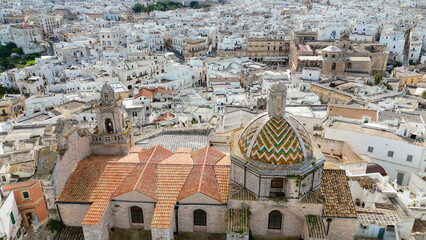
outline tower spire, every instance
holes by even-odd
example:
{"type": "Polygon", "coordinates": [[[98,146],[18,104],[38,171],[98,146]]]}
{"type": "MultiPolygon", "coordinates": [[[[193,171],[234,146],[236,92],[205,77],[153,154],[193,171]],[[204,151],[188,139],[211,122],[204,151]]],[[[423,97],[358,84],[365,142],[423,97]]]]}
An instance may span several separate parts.
{"type": "Polygon", "coordinates": [[[287,89],[284,83],[282,82],[278,82],[273,84],[269,87],[268,106],[268,113],[271,118],[274,117],[278,118],[283,117],[284,117],[285,113],[286,103],[287,89]]]}

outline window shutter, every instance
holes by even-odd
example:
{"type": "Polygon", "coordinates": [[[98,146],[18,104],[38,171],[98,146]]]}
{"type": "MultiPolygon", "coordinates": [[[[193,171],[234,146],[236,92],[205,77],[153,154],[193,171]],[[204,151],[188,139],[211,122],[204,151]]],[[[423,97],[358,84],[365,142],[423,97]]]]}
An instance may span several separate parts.
{"type": "Polygon", "coordinates": [[[16,222],[14,217],[13,212],[10,212],[10,217],[13,225],[14,223],[15,225],[15,221],[16,222]]]}

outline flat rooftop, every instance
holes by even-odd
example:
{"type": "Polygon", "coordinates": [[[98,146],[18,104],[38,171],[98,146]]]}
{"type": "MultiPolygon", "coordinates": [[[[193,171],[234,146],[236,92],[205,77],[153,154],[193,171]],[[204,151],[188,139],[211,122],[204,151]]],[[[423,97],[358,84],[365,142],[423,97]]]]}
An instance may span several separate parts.
{"type": "Polygon", "coordinates": [[[361,125],[357,124],[350,123],[338,121],[335,121],[330,128],[355,132],[359,132],[365,134],[384,137],[387,138],[399,141],[405,141],[415,145],[421,145],[425,146],[425,143],[409,138],[404,138],[400,136],[390,132],[388,132],[384,130],[379,130],[371,128],[362,127],[361,125]]]}

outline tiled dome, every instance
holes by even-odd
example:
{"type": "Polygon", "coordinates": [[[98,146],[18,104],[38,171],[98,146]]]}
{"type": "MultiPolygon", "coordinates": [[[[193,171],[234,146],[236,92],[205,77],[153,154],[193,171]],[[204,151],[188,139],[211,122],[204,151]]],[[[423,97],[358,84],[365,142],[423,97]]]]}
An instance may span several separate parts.
{"type": "Polygon", "coordinates": [[[251,121],[243,131],[238,142],[240,148],[247,157],[268,163],[275,164],[294,164],[302,162],[312,156],[312,149],[311,140],[307,131],[295,118],[287,114],[280,116],[271,116],[266,113],[257,116],[256,118],[251,121]]]}

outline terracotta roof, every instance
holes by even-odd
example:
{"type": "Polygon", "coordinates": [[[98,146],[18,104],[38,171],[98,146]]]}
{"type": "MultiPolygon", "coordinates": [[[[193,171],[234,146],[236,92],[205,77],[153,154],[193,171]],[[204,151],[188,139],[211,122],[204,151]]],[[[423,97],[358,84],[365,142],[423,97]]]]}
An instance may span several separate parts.
{"type": "Polygon", "coordinates": [[[323,172],[321,186],[321,193],[324,198],[323,217],[337,217],[354,218],[357,216],[355,210],[350,191],[346,178],[345,170],[338,170],[324,169],[323,172]]]}
{"type": "MultiPolygon", "coordinates": [[[[186,182],[178,199],[179,201],[193,194],[198,192],[210,197],[220,202],[223,200],[222,195],[219,189],[219,181],[216,174],[214,165],[219,162],[222,158],[226,157],[226,155],[210,147],[207,147],[191,153],[194,164],[192,171],[186,182]]],[[[226,177],[226,172],[218,170],[220,178],[226,177]]]]}
{"type": "Polygon", "coordinates": [[[192,164],[163,164],[157,166],[157,181],[158,185],[157,190],[157,203],[154,212],[151,224],[151,228],[169,228],[172,216],[174,205],[177,202],[177,198],[180,193],[183,186],[188,176],[192,169],[192,164]]]}
{"type": "Polygon", "coordinates": [[[142,97],[142,96],[148,98],[152,98],[153,96],[153,92],[147,89],[141,89],[138,94],[134,97],[136,99],[142,97]]]}
{"type": "Polygon", "coordinates": [[[157,88],[153,90],[146,89],[144,88],[145,89],[140,89],[138,94],[134,97],[136,99],[143,96],[147,98],[153,98],[153,96],[159,93],[171,95],[173,93],[169,90],[161,88],[157,88]]]}
{"type": "Polygon", "coordinates": [[[57,199],[58,202],[88,202],[92,204],[81,224],[98,225],[111,198],[118,196],[131,191],[137,191],[157,201],[156,202],[151,228],[169,228],[174,206],[178,200],[199,192],[220,202],[226,202],[228,197],[230,173],[230,157],[210,147],[193,152],[189,149],[179,149],[176,154],[158,145],[139,153],[137,148],[130,154],[126,156],[104,155],[92,155],[80,161],[77,165],[57,199]]]}
{"type": "Polygon", "coordinates": [[[38,181],[33,179],[34,180],[32,180],[25,182],[12,184],[4,185],[2,187],[3,191],[7,191],[16,189],[21,188],[26,188],[31,186],[37,183],[38,183],[38,181]]]}
{"type": "Polygon", "coordinates": [[[133,170],[124,181],[118,188],[112,196],[115,197],[131,191],[135,190],[153,199],[156,199],[156,165],[164,159],[174,154],[163,147],[157,145],[145,151],[139,153],[139,161],[144,163],[139,164],[133,170]]]}
{"type": "Polygon", "coordinates": [[[228,210],[227,223],[227,231],[230,232],[248,232],[249,230],[249,221],[250,215],[249,211],[246,207],[245,209],[230,209],[228,210]]]}
{"type": "Polygon", "coordinates": [[[154,122],[164,121],[168,121],[168,118],[171,119],[175,118],[175,115],[170,113],[166,113],[164,114],[163,114],[157,118],[154,122]]]}
{"type": "Polygon", "coordinates": [[[384,168],[378,164],[370,162],[368,163],[367,164],[366,173],[379,173],[383,176],[386,176],[387,174],[384,168]]]}
{"type": "Polygon", "coordinates": [[[327,239],[324,223],[321,217],[322,216],[314,215],[307,215],[306,218],[309,236],[310,239],[327,239]]]}
{"type": "Polygon", "coordinates": [[[108,163],[105,167],[91,195],[90,199],[93,203],[87,213],[82,223],[83,224],[93,225],[97,225],[101,219],[109,203],[111,196],[118,187],[122,184],[124,180],[134,168],[135,166],[134,164],[126,163],[108,163]]]}

